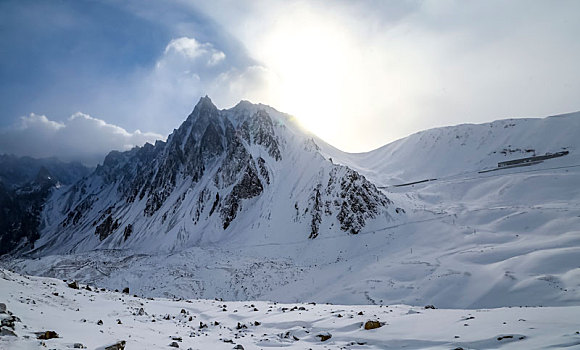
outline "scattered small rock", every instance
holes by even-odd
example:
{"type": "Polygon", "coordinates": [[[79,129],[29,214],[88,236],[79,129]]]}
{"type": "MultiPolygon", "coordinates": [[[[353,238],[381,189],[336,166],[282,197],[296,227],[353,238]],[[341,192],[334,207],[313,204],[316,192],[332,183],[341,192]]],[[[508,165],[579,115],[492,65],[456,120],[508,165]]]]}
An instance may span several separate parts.
{"type": "Polygon", "coordinates": [[[121,340],[116,343],[109,346],[105,347],[105,350],[124,350],[125,348],[126,341],[125,340],[121,340]]]}
{"type": "Polygon", "coordinates": [[[504,339],[511,339],[514,337],[511,335],[507,335],[505,336],[501,336],[496,339],[499,341],[500,341],[504,339]]]}
{"type": "Polygon", "coordinates": [[[179,348],[179,344],[178,343],[174,341],[175,342],[173,342],[169,345],[170,347],[179,348]]]}
{"type": "Polygon", "coordinates": [[[6,313],[7,309],[7,307],[5,303],[0,303],[0,313],[6,313]]]}
{"type": "Polygon", "coordinates": [[[129,294],[130,290],[129,291],[129,287],[125,287],[122,292],[125,294],[129,294]]]}
{"type": "Polygon", "coordinates": [[[423,308],[428,309],[438,309],[433,305],[427,305],[423,308]]]}
{"type": "Polygon", "coordinates": [[[242,323],[238,322],[236,329],[240,330],[241,329],[245,329],[248,327],[244,324],[240,324],[242,323]]]}
{"type": "Polygon", "coordinates": [[[242,350],[244,350],[244,348],[241,344],[237,344],[233,349],[242,350]]]}
{"type": "Polygon", "coordinates": [[[97,323],[97,325],[103,325],[103,321],[101,320],[100,319],[97,323]]]}
{"type": "Polygon", "coordinates": [[[69,289],[70,288],[75,289],[79,289],[79,285],[77,281],[74,281],[68,284],[69,289]]]}
{"type": "Polygon", "coordinates": [[[364,315],[363,311],[361,311],[356,314],[358,315],[362,315],[360,316],[364,315]]]}
{"type": "Polygon", "coordinates": [[[74,343],[73,346],[73,348],[85,349],[86,347],[81,343],[74,343]]]}
{"type": "Polygon", "coordinates": [[[16,320],[14,316],[12,316],[1,320],[0,323],[0,324],[2,327],[6,327],[14,329],[14,324],[16,320]]]}
{"type": "Polygon", "coordinates": [[[120,319],[115,320],[117,321],[117,324],[122,324],[122,323],[120,319]]]}
{"type": "Polygon", "coordinates": [[[180,341],[182,341],[182,337],[176,336],[174,336],[170,338],[174,341],[182,342],[180,341]]]}
{"type": "Polygon", "coordinates": [[[379,328],[383,325],[378,321],[372,320],[370,320],[365,323],[364,328],[365,330],[369,330],[379,328]]]}
{"type": "Polygon", "coordinates": [[[323,342],[328,340],[333,336],[329,333],[324,333],[316,335],[316,337],[319,337],[321,342],[323,342]]]}
{"type": "Polygon", "coordinates": [[[256,326],[258,326],[262,324],[258,321],[255,321],[254,324],[256,326]]]}

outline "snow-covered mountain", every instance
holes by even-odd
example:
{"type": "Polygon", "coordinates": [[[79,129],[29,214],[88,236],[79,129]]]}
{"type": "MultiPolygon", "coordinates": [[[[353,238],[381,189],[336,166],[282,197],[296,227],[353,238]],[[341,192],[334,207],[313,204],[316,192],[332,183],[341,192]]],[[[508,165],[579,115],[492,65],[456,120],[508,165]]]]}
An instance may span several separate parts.
{"type": "Polygon", "coordinates": [[[580,185],[580,158],[579,153],[580,113],[539,119],[518,119],[427,130],[368,153],[347,154],[302,131],[290,117],[265,106],[244,102],[230,110],[218,110],[203,98],[187,121],[165,142],[122,153],[112,153],[93,175],[70,188],[54,192],[43,211],[44,228],[34,253],[39,259],[5,259],[1,264],[22,273],[78,280],[116,290],[128,286],[139,295],[152,296],[238,300],[310,301],[346,304],[403,304],[463,308],[518,306],[580,306],[580,185]],[[567,151],[559,157],[528,162],[519,167],[498,167],[498,162],[567,151]],[[404,186],[395,186],[426,179],[433,180],[404,186]]]}
{"type": "Polygon", "coordinates": [[[16,249],[25,250],[30,248],[35,240],[39,237],[39,218],[44,204],[53,189],[59,186],[73,184],[91,171],[80,163],[69,163],[61,162],[53,158],[45,159],[36,159],[28,157],[18,157],[11,155],[0,155],[0,256],[16,249]]]}
{"type": "Polygon", "coordinates": [[[507,119],[481,124],[468,124],[430,129],[416,133],[369,152],[352,154],[340,151],[320,140],[316,140],[324,154],[363,173],[369,180],[380,186],[388,186],[427,179],[442,178],[466,174],[481,170],[495,168],[498,162],[550,153],[555,153],[568,150],[574,155],[580,148],[580,112],[542,118],[507,119]]]}
{"type": "Polygon", "coordinates": [[[39,172],[47,173],[57,181],[62,184],[69,185],[74,183],[90,173],[92,169],[85,166],[79,162],[63,162],[55,158],[42,158],[38,159],[29,157],[20,157],[12,155],[2,154],[0,157],[0,183],[7,187],[14,189],[28,184],[38,178],[39,172]]]}
{"type": "Polygon", "coordinates": [[[172,251],[222,241],[234,237],[249,242],[258,243],[285,237],[290,240],[311,239],[337,231],[355,235],[366,227],[384,227],[398,215],[390,199],[362,176],[348,167],[334,164],[322,156],[311,135],[303,131],[291,117],[266,106],[242,102],[230,110],[218,110],[207,96],[200,100],[187,120],[169,136],[168,140],[126,152],[111,152],[93,174],[65,190],[55,192],[45,205],[40,239],[36,243],[35,254],[83,252],[102,248],[131,249],[139,252],[172,251]]]}

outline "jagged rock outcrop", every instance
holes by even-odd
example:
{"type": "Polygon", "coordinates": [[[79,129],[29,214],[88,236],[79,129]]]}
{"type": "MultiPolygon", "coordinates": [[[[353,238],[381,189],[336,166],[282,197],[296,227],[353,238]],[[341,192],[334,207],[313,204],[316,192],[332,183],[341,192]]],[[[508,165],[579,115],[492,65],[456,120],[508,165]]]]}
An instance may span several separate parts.
{"type": "Polygon", "coordinates": [[[105,248],[129,247],[150,250],[164,249],[175,250],[206,241],[215,242],[231,235],[275,230],[276,234],[298,234],[305,238],[316,238],[324,230],[339,229],[350,234],[357,234],[371,220],[391,221],[390,200],[360,174],[344,166],[334,164],[322,156],[315,140],[294,123],[291,117],[266,106],[242,102],[230,110],[218,110],[208,97],[203,97],[183,124],[170,135],[165,143],[161,141],[124,152],[111,152],[93,174],[72,186],[55,194],[44,212],[46,225],[37,254],[47,251],[69,252],[105,248]]]}

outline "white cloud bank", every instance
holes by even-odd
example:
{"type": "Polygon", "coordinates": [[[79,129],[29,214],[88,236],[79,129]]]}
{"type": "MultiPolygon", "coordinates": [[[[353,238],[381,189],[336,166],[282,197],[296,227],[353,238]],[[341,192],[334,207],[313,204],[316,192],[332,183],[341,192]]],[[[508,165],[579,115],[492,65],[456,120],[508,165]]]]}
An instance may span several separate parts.
{"type": "Polygon", "coordinates": [[[137,130],[131,133],[118,126],[109,124],[104,121],[79,112],[74,114],[64,122],[53,121],[43,115],[31,114],[29,116],[21,117],[19,123],[11,127],[0,130],[0,153],[13,154],[19,156],[28,156],[40,158],[54,156],[67,161],[78,160],[88,165],[94,165],[100,162],[106,154],[112,150],[128,150],[136,146],[141,146],[147,142],[152,143],[159,139],[165,139],[162,135],[137,130]]]}
{"type": "Polygon", "coordinates": [[[94,165],[102,161],[105,155],[112,150],[126,150],[160,139],[164,139],[171,130],[178,127],[185,120],[200,96],[210,95],[217,105],[225,107],[236,104],[242,97],[261,101],[272,76],[266,68],[258,64],[238,65],[228,60],[228,56],[209,42],[200,42],[195,37],[184,37],[173,38],[166,46],[153,66],[138,72],[125,81],[95,92],[90,104],[81,106],[110,120],[115,120],[115,124],[134,125],[138,124],[143,128],[159,131],[165,135],[137,130],[131,133],[121,127],[82,113],[76,113],[63,122],[51,120],[44,115],[32,114],[20,118],[16,124],[8,128],[0,129],[0,153],[41,158],[54,156],[62,160],[79,160],[88,165],[94,165]]]}
{"type": "Polygon", "coordinates": [[[209,95],[219,108],[231,107],[242,99],[248,99],[256,102],[269,101],[268,94],[276,92],[275,85],[276,77],[269,69],[257,62],[240,62],[213,43],[200,41],[192,35],[175,38],[169,41],[153,66],[140,70],[127,79],[116,84],[107,85],[106,89],[95,91],[89,105],[78,107],[83,110],[89,110],[94,114],[102,115],[123,125],[138,125],[142,129],[168,134],[185,120],[201,96],[209,95]]]}

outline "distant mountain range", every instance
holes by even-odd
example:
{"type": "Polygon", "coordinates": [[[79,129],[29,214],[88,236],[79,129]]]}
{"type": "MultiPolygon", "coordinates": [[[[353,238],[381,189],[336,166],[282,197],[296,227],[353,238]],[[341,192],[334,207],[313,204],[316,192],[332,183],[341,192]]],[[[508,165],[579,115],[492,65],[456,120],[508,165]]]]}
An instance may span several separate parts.
{"type": "Polygon", "coordinates": [[[18,247],[25,250],[31,247],[32,243],[40,236],[39,230],[40,218],[44,203],[54,188],[65,185],[70,185],[89,174],[91,170],[80,163],[64,163],[55,158],[47,159],[36,159],[28,157],[18,157],[10,155],[0,155],[0,213],[0,255],[10,252],[18,247]]]}

